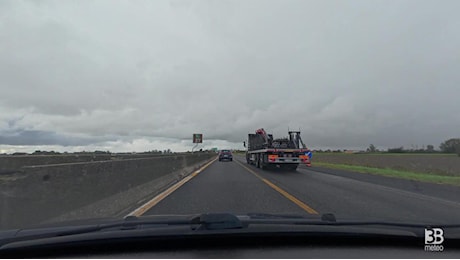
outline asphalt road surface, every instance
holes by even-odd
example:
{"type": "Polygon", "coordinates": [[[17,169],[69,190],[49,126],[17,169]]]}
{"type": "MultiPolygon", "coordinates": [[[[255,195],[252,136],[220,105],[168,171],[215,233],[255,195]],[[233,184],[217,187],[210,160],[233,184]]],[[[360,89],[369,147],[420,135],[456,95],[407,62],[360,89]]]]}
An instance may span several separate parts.
{"type": "Polygon", "coordinates": [[[265,171],[247,164],[243,156],[235,156],[234,162],[214,162],[205,169],[144,213],[144,215],[171,214],[185,214],[223,212],[239,214],[254,213],[295,214],[313,214],[334,213],[337,219],[356,220],[376,220],[418,223],[447,224],[460,223],[460,188],[447,185],[430,184],[358,173],[354,173],[316,168],[299,167],[296,172],[272,171],[265,171]]]}

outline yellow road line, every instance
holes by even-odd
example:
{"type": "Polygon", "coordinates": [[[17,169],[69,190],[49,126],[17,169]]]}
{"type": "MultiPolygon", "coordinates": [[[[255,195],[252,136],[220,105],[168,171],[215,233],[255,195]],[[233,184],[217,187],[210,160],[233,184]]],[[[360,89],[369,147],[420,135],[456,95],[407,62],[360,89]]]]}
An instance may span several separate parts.
{"type": "Polygon", "coordinates": [[[239,161],[235,160],[238,164],[254,175],[265,183],[270,187],[272,188],[288,199],[307,212],[311,214],[319,214],[318,212],[303,202],[279,187],[268,180],[260,176],[259,174],[245,166],[241,163],[239,161]]]}
{"type": "Polygon", "coordinates": [[[155,197],[135,210],[128,214],[128,216],[137,216],[137,217],[142,215],[161,201],[179,188],[193,178],[210,165],[218,159],[216,158],[211,161],[202,167],[183,179],[155,197]]]}

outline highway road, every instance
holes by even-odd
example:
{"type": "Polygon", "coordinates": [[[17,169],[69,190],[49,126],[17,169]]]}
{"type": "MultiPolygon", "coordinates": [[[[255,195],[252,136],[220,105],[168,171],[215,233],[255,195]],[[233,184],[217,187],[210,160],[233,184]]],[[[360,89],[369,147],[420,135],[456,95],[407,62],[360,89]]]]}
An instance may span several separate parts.
{"type": "Polygon", "coordinates": [[[316,215],[326,213],[334,213],[337,219],[356,220],[376,220],[440,224],[459,223],[460,217],[460,188],[446,185],[429,184],[358,173],[351,173],[315,168],[299,167],[296,172],[265,171],[246,164],[244,157],[235,155],[234,162],[223,162],[215,161],[198,174],[168,195],[159,198],[144,211],[142,215],[208,213],[213,212],[226,212],[238,214],[254,213],[258,212],[262,213],[316,215]]]}

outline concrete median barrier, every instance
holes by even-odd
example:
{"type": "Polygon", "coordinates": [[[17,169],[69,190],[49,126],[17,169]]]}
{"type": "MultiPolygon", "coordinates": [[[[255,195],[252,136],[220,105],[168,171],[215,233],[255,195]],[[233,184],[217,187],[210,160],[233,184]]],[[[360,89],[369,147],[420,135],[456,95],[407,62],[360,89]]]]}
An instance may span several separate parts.
{"type": "Polygon", "coordinates": [[[107,217],[120,216],[148,197],[158,193],[189,174],[199,167],[215,157],[215,154],[203,153],[167,156],[106,161],[85,162],[32,166],[25,166],[13,173],[0,175],[0,229],[30,226],[44,222],[99,217],[107,217]]]}

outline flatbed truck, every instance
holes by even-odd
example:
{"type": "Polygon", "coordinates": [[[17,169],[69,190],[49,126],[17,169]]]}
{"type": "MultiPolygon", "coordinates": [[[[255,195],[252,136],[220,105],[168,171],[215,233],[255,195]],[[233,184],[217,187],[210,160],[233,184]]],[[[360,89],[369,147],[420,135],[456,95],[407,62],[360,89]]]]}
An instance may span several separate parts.
{"type": "Polygon", "coordinates": [[[311,166],[311,161],[312,153],[303,142],[300,136],[300,131],[288,131],[289,138],[273,139],[273,134],[267,134],[263,128],[256,130],[254,134],[248,134],[247,146],[245,141],[243,146],[247,147],[246,158],[247,163],[262,169],[279,168],[292,171],[296,170],[299,164],[304,164],[307,166],[311,166]]]}

